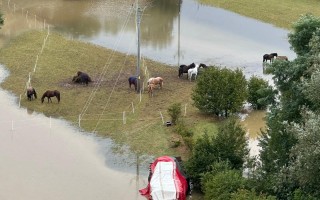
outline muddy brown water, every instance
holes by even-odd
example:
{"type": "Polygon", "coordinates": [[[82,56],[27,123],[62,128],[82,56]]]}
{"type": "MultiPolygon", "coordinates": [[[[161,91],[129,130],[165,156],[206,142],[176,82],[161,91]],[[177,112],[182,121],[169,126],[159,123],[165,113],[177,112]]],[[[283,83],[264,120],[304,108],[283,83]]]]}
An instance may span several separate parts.
{"type": "MultiPolygon", "coordinates": [[[[120,154],[114,153],[112,141],[106,138],[101,138],[82,131],[62,120],[49,118],[37,113],[18,107],[18,98],[0,89],[0,199],[34,199],[143,199],[138,193],[138,189],[146,186],[147,166],[144,162],[137,166],[137,156],[130,153],[120,154]]],[[[248,78],[253,74],[262,77],[271,82],[271,77],[263,74],[262,65],[262,54],[276,52],[280,55],[286,55],[291,59],[295,58],[295,54],[291,51],[287,38],[288,31],[220,9],[201,5],[192,0],[183,0],[180,6],[177,0],[170,1],[164,0],[144,1],[143,11],[141,19],[141,31],[140,49],[142,57],[147,57],[176,67],[180,64],[203,63],[210,65],[226,66],[232,68],[240,67],[248,78]]],[[[137,35],[133,5],[134,1],[120,0],[93,0],[89,1],[43,0],[0,0],[0,7],[5,17],[5,24],[0,31],[0,47],[21,32],[32,29],[48,29],[60,32],[69,38],[85,41],[122,52],[132,54],[137,54],[137,35]]],[[[243,122],[248,131],[253,154],[257,155],[256,139],[260,129],[264,127],[264,112],[251,112],[243,122]]],[[[5,68],[1,68],[1,79],[9,75],[5,68]]],[[[148,161],[149,158],[139,158],[148,161]]]]}

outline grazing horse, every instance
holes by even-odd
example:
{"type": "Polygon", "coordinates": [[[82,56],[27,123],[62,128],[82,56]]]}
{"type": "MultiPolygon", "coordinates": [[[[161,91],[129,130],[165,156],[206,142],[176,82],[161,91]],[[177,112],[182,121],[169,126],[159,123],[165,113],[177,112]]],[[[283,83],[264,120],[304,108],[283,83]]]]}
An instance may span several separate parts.
{"type": "Polygon", "coordinates": [[[50,91],[52,90],[48,90],[42,95],[41,102],[43,103],[45,98],[47,97],[48,101],[48,104],[50,99],[51,103],[52,103],[51,97],[55,97],[54,96],[57,98],[59,104],[60,100],[60,92],[58,90],[50,91]]]}
{"type": "Polygon", "coordinates": [[[161,77],[157,77],[155,78],[153,77],[148,80],[147,85],[153,84],[154,86],[159,85],[162,90],[163,82],[163,78],[161,77]]]}
{"type": "Polygon", "coordinates": [[[179,72],[178,76],[179,78],[184,75],[182,74],[184,73],[188,73],[188,70],[195,67],[196,66],[195,63],[193,63],[187,66],[188,65],[180,65],[179,69],[178,73],[179,72]]]}
{"type": "Polygon", "coordinates": [[[201,64],[198,65],[197,63],[195,68],[193,68],[189,69],[188,72],[188,77],[190,81],[191,81],[191,80],[193,76],[194,75],[195,75],[195,79],[196,81],[196,77],[198,73],[198,71],[200,67],[207,68],[207,67],[206,65],[201,63],[201,64]]]}
{"type": "Polygon", "coordinates": [[[276,60],[281,60],[288,61],[288,57],[286,56],[278,56],[277,55],[276,60]]]}
{"type": "Polygon", "coordinates": [[[130,89],[132,84],[133,85],[134,85],[136,91],[137,89],[137,85],[138,81],[137,83],[137,77],[135,76],[130,76],[128,79],[130,89]]]}
{"type": "Polygon", "coordinates": [[[72,81],[76,83],[85,83],[87,86],[89,82],[92,82],[92,80],[87,73],[86,73],[79,71],[78,71],[76,76],[73,77],[72,81]]]}
{"type": "Polygon", "coordinates": [[[156,86],[152,83],[149,83],[148,86],[148,91],[149,97],[153,97],[153,91],[155,87],[156,86]]]}
{"type": "Polygon", "coordinates": [[[201,63],[200,62],[198,70],[198,74],[202,73],[203,71],[199,69],[201,68],[206,69],[209,67],[205,64],[201,63]]]}
{"type": "Polygon", "coordinates": [[[268,62],[266,61],[270,60],[270,64],[271,62],[272,64],[274,57],[278,57],[278,54],[276,53],[270,53],[272,54],[267,54],[263,55],[263,62],[268,62]]]}
{"type": "Polygon", "coordinates": [[[32,87],[28,87],[27,90],[27,97],[29,101],[31,101],[33,96],[34,96],[35,100],[37,98],[37,94],[34,88],[32,87]]]}

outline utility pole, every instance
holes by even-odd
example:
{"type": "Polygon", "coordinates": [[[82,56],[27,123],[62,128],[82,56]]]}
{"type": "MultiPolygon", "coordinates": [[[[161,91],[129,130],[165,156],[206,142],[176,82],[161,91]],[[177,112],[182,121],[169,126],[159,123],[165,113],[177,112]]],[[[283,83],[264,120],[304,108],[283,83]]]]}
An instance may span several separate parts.
{"type": "Polygon", "coordinates": [[[178,15],[179,13],[178,18],[178,68],[180,65],[180,18],[181,4],[181,0],[179,0],[179,6],[178,4],[179,8],[179,12],[178,15]]]}
{"type": "Polygon", "coordinates": [[[136,21],[137,37],[137,67],[136,71],[137,79],[137,93],[140,93],[141,88],[140,87],[141,83],[140,72],[140,28],[141,14],[141,10],[139,6],[138,5],[138,0],[136,3],[136,17],[137,23],[136,21]]]}

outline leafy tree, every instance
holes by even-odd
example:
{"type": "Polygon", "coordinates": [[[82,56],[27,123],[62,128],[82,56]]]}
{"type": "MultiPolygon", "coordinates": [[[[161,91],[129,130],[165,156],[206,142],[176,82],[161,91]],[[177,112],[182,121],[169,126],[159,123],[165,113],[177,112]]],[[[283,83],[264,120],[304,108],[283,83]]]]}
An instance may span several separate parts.
{"type": "Polygon", "coordinates": [[[218,128],[218,133],[214,141],[214,145],[217,149],[218,155],[217,155],[220,160],[229,161],[232,168],[237,169],[242,169],[244,163],[249,153],[248,145],[246,138],[246,133],[242,126],[239,123],[236,118],[233,117],[229,119],[218,128]]]}
{"type": "Polygon", "coordinates": [[[171,118],[172,123],[175,124],[176,124],[181,116],[181,103],[176,103],[172,104],[168,109],[168,112],[171,118]]]}
{"type": "Polygon", "coordinates": [[[0,30],[1,28],[1,27],[4,23],[4,21],[2,13],[0,13],[0,30]]]}
{"type": "Polygon", "coordinates": [[[253,76],[249,79],[248,86],[248,102],[251,103],[254,108],[259,110],[266,109],[266,108],[269,104],[274,103],[275,94],[276,92],[271,88],[273,87],[269,86],[267,81],[261,78],[254,76],[253,76]]]}
{"type": "Polygon", "coordinates": [[[320,66],[320,59],[319,55],[320,51],[320,19],[309,14],[303,16],[294,24],[292,33],[289,34],[289,41],[293,50],[297,53],[297,58],[289,62],[279,62],[275,61],[270,67],[268,71],[272,74],[275,85],[280,92],[279,100],[279,104],[274,104],[268,116],[267,124],[268,128],[260,139],[260,145],[262,148],[260,155],[261,161],[261,176],[265,184],[266,188],[261,189],[275,195],[280,199],[294,199],[300,197],[304,199],[319,199],[319,186],[315,183],[320,181],[315,177],[319,176],[317,169],[315,169],[311,162],[317,163],[319,161],[313,158],[320,156],[311,152],[317,151],[311,143],[316,138],[306,137],[302,140],[301,135],[305,136],[313,132],[306,128],[306,116],[302,114],[306,108],[315,111],[319,111],[319,98],[317,92],[319,89],[317,85],[318,81],[318,76],[317,71],[320,66]],[[293,123],[295,127],[302,127],[299,135],[297,130],[288,129],[293,123]]]}
{"type": "Polygon", "coordinates": [[[234,200],[275,200],[277,199],[273,196],[267,196],[262,194],[258,195],[257,195],[255,191],[243,189],[241,189],[231,195],[231,199],[234,200]]]}
{"type": "Polygon", "coordinates": [[[310,48],[309,43],[312,36],[316,29],[320,27],[320,18],[316,17],[311,14],[307,14],[301,16],[298,21],[293,24],[293,32],[288,34],[289,41],[291,45],[291,47],[295,52],[298,56],[304,55],[310,51],[310,48]]]}
{"type": "Polygon", "coordinates": [[[242,176],[242,172],[239,170],[225,170],[227,171],[223,171],[211,176],[209,175],[205,182],[203,183],[205,196],[204,197],[205,200],[213,200],[211,199],[220,200],[226,200],[231,199],[232,193],[235,193],[237,190],[245,188],[246,179],[242,176]]]}
{"type": "Polygon", "coordinates": [[[247,83],[242,71],[238,69],[234,71],[226,68],[219,69],[218,67],[210,67],[206,72],[201,75],[198,80],[195,88],[192,94],[192,98],[194,101],[194,105],[201,111],[206,113],[213,114],[218,116],[223,115],[228,117],[229,113],[234,113],[240,110],[247,96],[247,83]]]}
{"type": "Polygon", "coordinates": [[[214,135],[210,137],[206,133],[200,138],[196,142],[193,149],[192,154],[186,164],[186,169],[188,173],[194,181],[196,187],[200,187],[200,181],[203,174],[209,171],[211,167],[215,162],[219,162],[223,161],[228,162],[232,169],[242,169],[245,159],[248,154],[248,149],[246,140],[245,136],[245,132],[238,122],[235,118],[230,118],[218,128],[218,132],[216,136],[214,135]]]}
{"type": "Polygon", "coordinates": [[[304,123],[300,124],[291,124],[290,131],[297,136],[298,140],[297,144],[292,148],[291,153],[291,157],[294,158],[292,164],[291,162],[289,167],[291,178],[297,180],[299,186],[305,193],[309,194],[318,199],[320,199],[320,161],[320,116],[312,112],[308,111],[304,117],[304,123]]]}

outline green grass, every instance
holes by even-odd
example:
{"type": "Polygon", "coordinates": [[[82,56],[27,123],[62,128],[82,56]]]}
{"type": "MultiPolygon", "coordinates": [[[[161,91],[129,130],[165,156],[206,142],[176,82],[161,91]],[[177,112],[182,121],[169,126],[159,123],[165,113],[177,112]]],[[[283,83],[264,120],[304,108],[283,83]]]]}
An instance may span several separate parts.
{"type": "Polygon", "coordinates": [[[199,0],[199,2],[203,4],[208,5],[219,7],[228,10],[232,11],[241,15],[249,17],[254,18],[267,23],[274,24],[275,26],[287,29],[291,29],[293,22],[297,21],[301,14],[311,13],[316,16],[320,16],[320,4],[319,0],[267,0],[258,0],[254,1],[248,0],[199,0]]]}
{"type": "Polygon", "coordinates": [[[10,76],[0,85],[5,89],[11,91],[16,95],[21,97],[21,106],[44,114],[48,116],[65,119],[77,126],[79,114],[83,113],[81,121],[81,128],[89,132],[94,132],[100,135],[112,138],[116,143],[128,145],[132,151],[142,154],[158,155],[176,155],[187,156],[188,152],[184,147],[170,148],[171,141],[180,137],[173,132],[174,128],[163,126],[160,111],[166,121],[170,120],[167,110],[169,106],[175,103],[187,104],[186,124],[192,128],[195,121],[213,124],[215,120],[201,115],[197,109],[192,106],[191,93],[194,82],[190,82],[185,78],[179,80],[177,69],[171,66],[145,59],[141,66],[143,73],[147,67],[147,75],[142,74],[142,79],[146,83],[145,76],[162,76],[164,80],[164,87],[155,91],[154,97],[150,98],[147,92],[143,91],[141,102],[139,96],[133,89],[129,89],[128,77],[136,72],[136,56],[130,56],[91,44],[70,40],[56,33],[51,33],[46,41],[42,54],[41,51],[47,32],[33,31],[21,34],[0,49],[0,63],[4,64],[10,72],[10,76]],[[52,99],[54,103],[41,103],[40,99],[43,93],[47,90],[58,89],[61,93],[61,101],[58,105],[56,98],[52,99]],[[73,84],[71,80],[78,71],[87,72],[94,81],[87,86],[73,84]],[[28,102],[25,91],[29,73],[31,73],[31,83],[38,93],[38,99],[28,102]],[[98,81],[102,72],[106,72],[98,88],[98,81]],[[126,124],[123,124],[123,112],[125,112],[126,124]],[[35,65],[38,54],[36,69],[35,65]],[[134,114],[132,106],[134,106],[134,114]]]}

